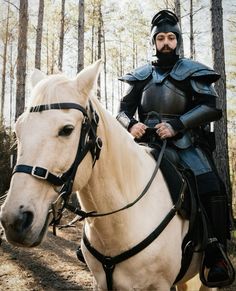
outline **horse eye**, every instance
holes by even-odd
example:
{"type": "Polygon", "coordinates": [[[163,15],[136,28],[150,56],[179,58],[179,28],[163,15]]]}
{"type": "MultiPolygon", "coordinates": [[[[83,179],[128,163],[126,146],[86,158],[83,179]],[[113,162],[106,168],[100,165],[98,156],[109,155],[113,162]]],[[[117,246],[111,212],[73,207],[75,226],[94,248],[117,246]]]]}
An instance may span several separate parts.
{"type": "Polygon", "coordinates": [[[74,130],[74,126],[72,125],[65,125],[64,127],[59,130],[59,134],[57,135],[62,136],[69,136],[72,132],[74,130]]]}

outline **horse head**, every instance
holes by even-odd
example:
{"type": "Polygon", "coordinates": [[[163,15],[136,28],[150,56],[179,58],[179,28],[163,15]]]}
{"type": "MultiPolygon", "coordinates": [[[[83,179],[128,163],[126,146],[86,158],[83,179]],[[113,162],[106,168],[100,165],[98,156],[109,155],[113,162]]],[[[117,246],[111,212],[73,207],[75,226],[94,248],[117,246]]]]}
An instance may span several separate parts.
{"type": "MultiPolygon", "coordinates": [[[[44,75],[39,71],[35,71],[32,77],[32,85],[33,85],[31,106],[18,118],[15,127],[16,136],[18,145],[17,160],[17,165],[13,174],[7,198],[1,209],[1,221],[4,228],[8,241],[16,245],[29,247],[38,245],[46,234],[48,225],[52,219],[51,208],[53,203],[58,197],[59,190],[64,181],[60,181],[65,173],[69,175],[76,156],[78,152],[78,146],[80,142],[81,131],[86,120],[90,121],[91,118],[88,112],[89,104],[89,100],[94,94],[100,69],[100,60],[94,64],[88,67],[78,74],[75,79],[69,79],[61,74],[48,76],[44,75]],[[50,179],[50,175],[55,178],[50,179]]],[[[83,187],[90,177],[93,160],[93,156],[89,154],[84,157],[83,161],[76,171],[79,176],[79,181],[77,188],[83,187]],[[85,162],[91,164],[91,167],[84,167],[85,162]]],[[[84,138],[89,138],[87,133],[84,138]]]]}

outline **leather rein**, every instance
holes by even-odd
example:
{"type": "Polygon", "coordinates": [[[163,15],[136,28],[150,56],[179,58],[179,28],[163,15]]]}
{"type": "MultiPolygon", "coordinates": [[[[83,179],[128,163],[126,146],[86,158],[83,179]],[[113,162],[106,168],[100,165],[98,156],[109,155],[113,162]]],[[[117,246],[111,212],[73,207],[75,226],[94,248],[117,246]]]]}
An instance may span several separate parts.
{"type": "MultiPolygon", "coordinates": [[[[46,105],[40,105],[30,108],[30,113],[35,113],[50,110],[74,109],[82,112],[84,117],[82,125],[79,143],[75,159],[70,168],[64,173],[58,176],[55,175],[47,169],[37,166],[31,166],[23,164],[16,165],[14,169],[13,174],[21,172],[28,174],[38,179],[42,179],[56,186],[61,186],[57,200],[52,203],[52,209],[50,210],[53,214],[53,219],[51,223],[53,226],[54,234],[62,216],[65,208],[80,216],[80,221],[89,217],[100,217],[110,215],[122,211],[131,207],[141,199],[146,194],[152,183],[159,169],[166,146],[167,141],[164,140],[155,168],[149,180],[140,195],[132,202],[116,210],[104,213],[98,213],[95,211],[86,212],[68,203],[69,198],[72,191],[75,176],[78,167],[88,152],[91,152],[93,159],[93,166],[99,158],[102,147],[102,140],[97,135],[97,129],[99,121],[99,116],[93,108],[91,101],[87,109],[76,103],[57,103],[46,105]]],[[[84,229],[83,236],[83,241],[86,247],[89,251],[102,265],[106,275],[107,289],[112,291],[113,285],[112,275],[116,265],[117,264],[133,256],[141,251],[154,241],[161,233],[176,214],[180,208],[182,203],[182,196],[167,214],[162,221],[151,234],[142,241],[132,248],[114,257],[105,256],[96,250],[90,243],[86,235],[84,229]]]]}

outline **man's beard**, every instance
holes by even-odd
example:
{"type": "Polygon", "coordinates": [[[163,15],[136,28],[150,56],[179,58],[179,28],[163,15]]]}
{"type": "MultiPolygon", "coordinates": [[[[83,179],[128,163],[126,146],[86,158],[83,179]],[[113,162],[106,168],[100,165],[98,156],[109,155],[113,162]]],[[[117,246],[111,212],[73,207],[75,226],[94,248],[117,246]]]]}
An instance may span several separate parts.
{"type": "Polygon", "coordinates": [[[176,49],[172,49],[168,46],[164,46],[159,52],[157,49],[156,55],[158,59],[158,66],[164,67],[166,68],[173,67],[175,63],[176,63],[180,56],[176,55],[176,49]],[[168,50],[168,52],[162,52],[165,51],[168,50]]]}

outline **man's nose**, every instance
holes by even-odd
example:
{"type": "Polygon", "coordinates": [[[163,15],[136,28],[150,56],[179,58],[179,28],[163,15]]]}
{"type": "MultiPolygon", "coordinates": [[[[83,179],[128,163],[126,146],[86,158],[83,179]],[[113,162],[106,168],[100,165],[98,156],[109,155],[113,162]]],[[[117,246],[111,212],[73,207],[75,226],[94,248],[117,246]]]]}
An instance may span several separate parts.
{"type": "Polygon", "coordinates": [[[169,43],[168,38],[165,38],[164,41],[164,45],[167,45],[169,43]]]}

